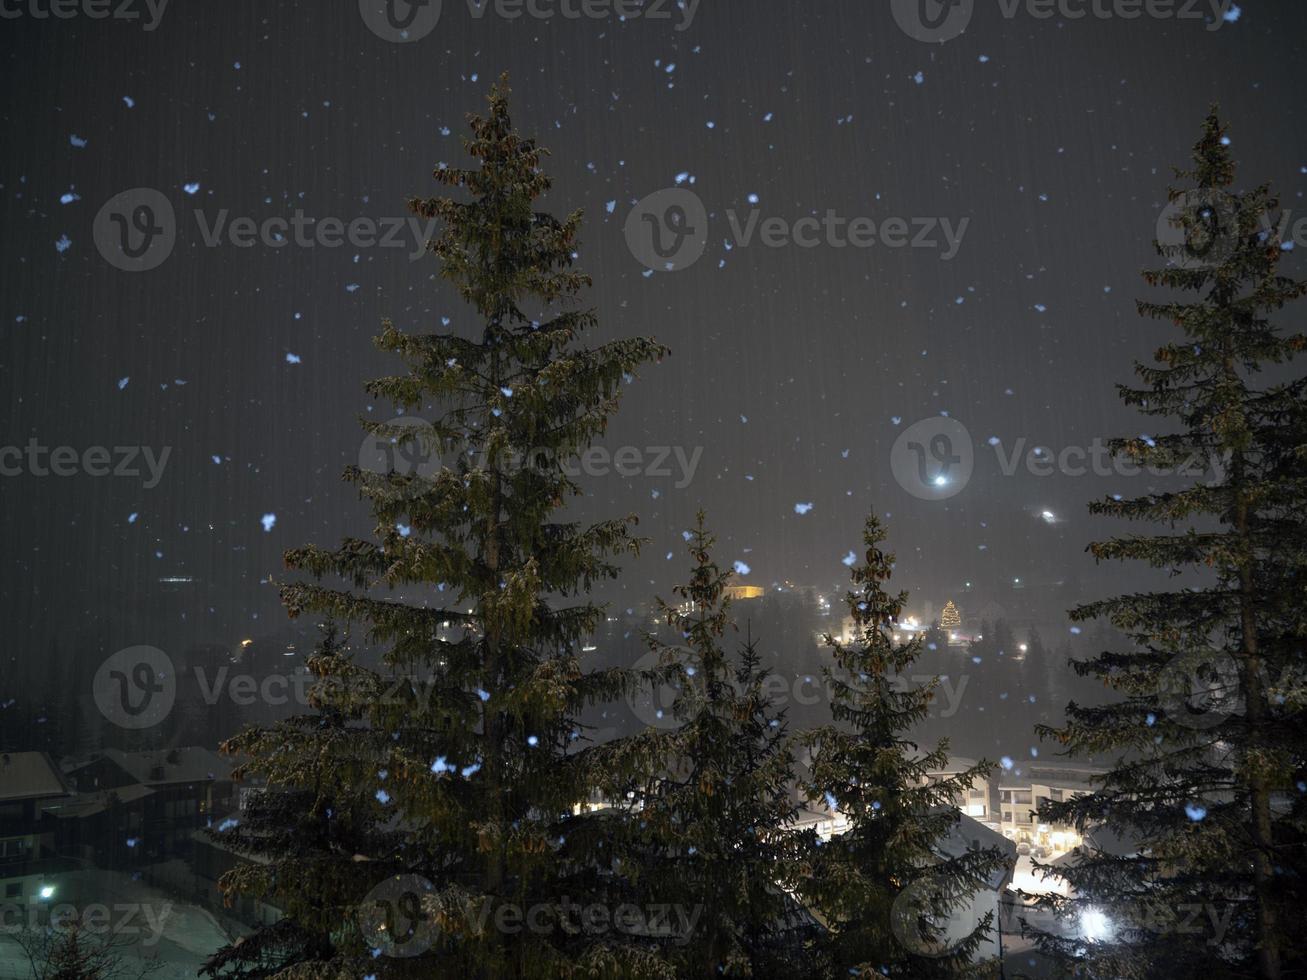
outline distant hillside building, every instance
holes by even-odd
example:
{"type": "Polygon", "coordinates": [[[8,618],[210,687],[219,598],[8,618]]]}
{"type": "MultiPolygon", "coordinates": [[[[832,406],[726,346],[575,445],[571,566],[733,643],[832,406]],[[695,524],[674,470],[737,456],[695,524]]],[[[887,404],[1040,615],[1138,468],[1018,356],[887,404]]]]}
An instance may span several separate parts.
{"type": "Polygon", "coordinates": [[[73,868],[56,851],[56,824],[46,813],[44,807],[71,797],[71,790],[48,755],[40,752],[0,753],[0,906],[23,908],[41,902],[49,902],[56,897],[62,874],[73,868]]]}
{"type": "Polygon", "coordinates": [[[732,600],[744,600],[761,598],[764,594],[764,589],[762,586],[750,585],[729,585],[724,587],[724,593],[726,597],[732,600]]]}
{"type": "Polygon", "coordinates": [[[171,749],[135,752],[106,748],[84,759],[65,759],[62,768],[63,777],[78,791],[78,800],[56,813],[67,825],[62,835],[67,851],[103,860],[141,865],[187,854],[194,830],[208,826],[216,814],[230,808],[232,795],[231,760],[203,747],[182,746],[171,749]]]}

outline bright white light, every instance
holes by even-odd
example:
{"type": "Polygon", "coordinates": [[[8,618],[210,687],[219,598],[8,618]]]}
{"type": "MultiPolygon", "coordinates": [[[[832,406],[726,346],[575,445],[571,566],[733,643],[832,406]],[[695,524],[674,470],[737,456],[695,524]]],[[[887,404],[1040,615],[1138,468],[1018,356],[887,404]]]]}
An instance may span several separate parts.
{"type": "Polygon", "coordinates": [[[947,478],[942,474],[935,477],[934,482],[935,486],[942,487],[948,484],[947,478]]]}
{"type": "Polygon", "coordinates": [[[1042,519],[1048,523],[1054,523],[1056,520],[1056,516],[1052,511],[1044,510],[1041,514],[1042,519]]]}
{"type": "Polygon", "coordinates": [[[1023,653],[1028,651],[1028,644],[1024,643],[1020,643],[1018,648],[1023,653]]]}
{"type": "Polygon", "coordinates": [[[39,891],[39,895],[42,900],[48,900],[54,896],[56,889],[54,885],[43,885],[39,891]]]}
{"type": "Polygon", "coordinates": [[[1085,938],[1093,942],[1100,942],[1108,940],[1112,933],[1112,926],[1110,920],[1102,911],[1091,908],[1085,910],[1081,916],[1081,929],[1085,938]]]}

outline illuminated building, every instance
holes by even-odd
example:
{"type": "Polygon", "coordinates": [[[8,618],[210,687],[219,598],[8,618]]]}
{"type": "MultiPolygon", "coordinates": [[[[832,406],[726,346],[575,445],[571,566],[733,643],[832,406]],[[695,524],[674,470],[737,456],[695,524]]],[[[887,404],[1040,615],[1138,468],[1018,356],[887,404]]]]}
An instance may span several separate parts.
{"type": "Polygon", "coordinates": [[[744,600],[760,598],[764,595],[764,588],[761,586],[749,585],[729,585],[724,588],[725,596],[732,600],[744,600]]]}

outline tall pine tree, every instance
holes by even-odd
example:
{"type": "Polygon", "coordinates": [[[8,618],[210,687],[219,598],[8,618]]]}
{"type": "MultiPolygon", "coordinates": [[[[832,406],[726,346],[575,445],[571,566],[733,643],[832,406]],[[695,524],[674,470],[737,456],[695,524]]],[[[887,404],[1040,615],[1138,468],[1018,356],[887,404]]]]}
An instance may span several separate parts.
{"type": "Polygon", "coordinates": [[[636,783],[612,785],[608,793],[629,798],[634,817],[625,858],[646,902],[679,906],[665,955],[681,978],[785,976],[796,971],[812,975],[807,943],[816,926],[783,888],[804,849],[805,836],[792,827],[799,808],[794,793],[794,760],[787,736],[784,713],[770,702],[768,677],[750,634],[734,657],[724,647],[725,636],[734,631],[725,590],[732,576],[712,559],[714,541],[701,514],[687,541],[694,564],[688,584],[675,588],[678,605],[660,600],[659,613],[682,643],[669,645],[651,635],[648,642],[675,683],[676,695],[671,706],[675,728],[648,728],[624,748],[640,761],[623,768],[650,776],[636,783]]]}
{"type": "Polygon", "coordinates": [[[849,645],[827,637],[834,664],[824,670],[834,724],[804,734],[812,755],[805,789],[809,798],[847,816],[850,828],[816,849],[809,873],[797,882],[798,892],[829,928],[827,951],[837,976],[958,976],[972,972],[974,956],[994,923],[989,912],[962,934],[948,927],[1005,860],[997,848],[968,849],[956,854],[943,845],[961,819],[953,800],[964,795],[974,780],[986,778],[992,766],[984,761],[953,775],[932,779],[928,774],[949,768],[947,740],[922,754],[909,733],[928,716],[934,687],[905,683],[912,665],[922,653],[923,637],[917,633],[901,644],[892,638],[907,598],[906,592],[891,596],[885,590],[895,558],[880,549],[886,534],[877,518],[870,516],[864,530],[865,558],[850,571],[854,587],[845,597],[857,634],[849,645]]]}
{"type": "Polygon", "coordinates": [[[1093,708],[1070,704],[1065,726],[1040,730],[1075,754],[1117,759],[1094,794],[1040,807],[1040,819],[1090,830],[1103,825],[1124,847],[1087,846],[1072,865],[1060,869],[1075,894],[1045,899],[1065,927],[1039,936],[1042,946],[1087,977],[1221,976],[1279,978],[1307,970],[1298,933],[1304,895],[1307,734],[1303,684],[1307,545],[1307,380],[1283,368],[1306,345],[1302,334],[1286,334],[1274,323],[1278,310],[1307,293],[1307,285],[1280,274],[1279,206],[1266,185],[1237,192],[1229,142],[1215,109],[1207,119],[1190,169],[1176,172],[1188,185],[1169,192],[1185,245],[1157,244],[1166,266],[1145,273],[1146,283],[1171,295],[1137,304],[1141,315],[1173,324],[1178,335],[1156,352],[1154,365],[1138,365],[1139,387],[1119,386],[1123,401],[1175,428],[1172,434],[1117,440],[1112,448],[1140,464],[1170,468],[1203,463],[1203,477],[1182,489],[1093,503],[1091,513],[1164,526],[1162,530],[1095,543],[1089,548],[1097,561],[1136,561],[1184,581],[1184,588],[1118,596],[1072,610],[1075,621],[1104,616],[1132,641],[1131,649],[1108,651],[1074,665],[1079,675],[1099,679],[1124,697],[1093,708]]]}
{"type": "Polygon", "coordinates": [[[433,401],[444,413],[430,426],[363,421],[367,432],[403,452],[441,453],[439,472],[345,472],[373,511],[375,540],[347,539],[338,548],[304,547],[287,552],[286,564],[319,580],[285,585],[281,594],[289,612],[368,624],[364,640],[385,650],[381,669],[333,657],[318,688],[327,705],[346,719],[348,734],[307,724],[276,739],[256,730],[232,741],[231,750],[254,756],[244,769],[287,791],[321,792],[311,804],[328,823],[345,816],[325,802],[344,793],[369,810],[347,814],[357,830],[385,827],[322,857],[333,864],[298,882],[293,909],[319,908],[311,933],[340,920],[284,977],[461,976],[470,978],[665,975],[667,970],[632,936],[607,927],[576,928],[567,908],[601,898],[614,870],[603,819],[575,806],[588,798],[615,749],[589,745],[578,718],[587,705],[624,696],[634,679],[625,670],[587,671],[579,660],[580,646],[602,620],[602,608],[588,597],[592,584],[616,576],[616,558],[637,549],[632,517],[587,525],[560,519],[559,510],[581,490],[568,475],[570,461],[602,434],[633,371],[666,352],[650,339],[623,340],[582,349],[575,340],[596,325],[595,313],[575,304],[589,278],[575,269],[580,213],[559,220],[534,205],[551,185],[541,166],[545,151],[511,127],[506,81],[492,88],[487,117],[471,117],[466,149],[478,166],[435,169],[435,181],[468,196],[413,199],[412,211],[445,224],[432,248],[443,276],[474,311],[477,333],[405,333],[386,322],[377,344],[404,361],[406,372],[370,382],[366,390],[412,414],[433,401]],[[428,939],[399,956],[374,956],[377,930],[395,925],[396,903],[428,939]],[[431,885],[380,900],[389,917],[369,934],[377,888],[402,878],[431,885]]]}

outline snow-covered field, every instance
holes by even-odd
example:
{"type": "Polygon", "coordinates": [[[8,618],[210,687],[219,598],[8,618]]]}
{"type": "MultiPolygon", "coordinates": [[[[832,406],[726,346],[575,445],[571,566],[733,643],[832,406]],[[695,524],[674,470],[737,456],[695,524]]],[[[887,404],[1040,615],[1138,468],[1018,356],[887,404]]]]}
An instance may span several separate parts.
{"type": "MultiPolygon", "coordinates": [[[[206,957],[229,940],[221,925],[206,910],[180,901],[125,874],[96,869],[76,873],[67,879],[67,890],[79,899],[62,901],[55,895],[49,908],[63,915],[76,915],[81,921],[85,932],[101,936],[112,936],[124,962],[123,977],[136,976],[135,961],[153,957],[159,966],[148,975],[155,980],[193,980],[206,957]]],[[[43,919],[8,908],[0,932],[0,980],[29,980],[34,975],[17,935],[24,923],[39,924],[43,919]]]]}

